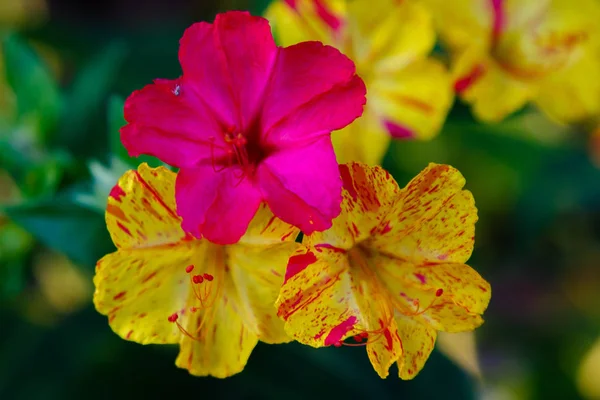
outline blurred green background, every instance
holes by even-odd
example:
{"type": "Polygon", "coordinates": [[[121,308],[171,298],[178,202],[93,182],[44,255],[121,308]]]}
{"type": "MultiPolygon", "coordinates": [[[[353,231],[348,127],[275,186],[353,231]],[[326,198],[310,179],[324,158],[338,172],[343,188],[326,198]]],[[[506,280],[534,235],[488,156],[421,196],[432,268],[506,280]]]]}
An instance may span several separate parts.
{"type": "MultiPolygon", "coordinates": [[[[0,259],[0,399],[106,399],[171,398],[189,396],[240,399],[370,398],[437,399],[600,399],[600,344],[595,344],[600,332],[600,175],[586,131],[554,125],[530,108],[497,125],[474,122],[469,110],[457,101],[439,138],[427,143],[395,142],[383,162],[402,186],[430,162],[449,163],[463,172],[479,208],[475,253],[470,262],[493,286],[493,297],[483,326],[476,332],[480,379],[437,350],[415,381],[402,382],[393,369],[388,380],[379,380],[362,348],[331,348],[316,350],[295,344],[271,346],[258,344],[244,372],[226,380],[193,377],[175,367],[176,346],[143,346],[121,340],[91,305],[93,271],[96,260],[113,249],[102,217],[108,192],[122,172],[140,162],[127,156],[119,141],[118,130],[123,124],[123,98],[157,77],[173,78],[181,74],[177,59],[178,41],[184,29],[196,20],[212,20],[218,11],[246,8],[259,15],[269,0],[181,0],[161,1],[111,0],[91,3],[74,0],[0,0],[0,259]]],[[[468,346],[453,346],[458,358],[474,361],[476,356],[468,346]]]]}

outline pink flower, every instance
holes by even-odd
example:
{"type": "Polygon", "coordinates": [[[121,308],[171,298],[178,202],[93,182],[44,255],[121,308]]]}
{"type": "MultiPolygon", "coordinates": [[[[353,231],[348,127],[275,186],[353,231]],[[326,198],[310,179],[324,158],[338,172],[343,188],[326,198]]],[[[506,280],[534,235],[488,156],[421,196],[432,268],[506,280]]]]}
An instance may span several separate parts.
{"type": "Polygon", "coordinates": [[[266,202],[276,216],[308,233],[328,229],[340,211],[342,183],[330,137],[331,131],[343,128],[362,114],[366,90],[362,80],[356,75],[354,63],[334,48],[315,42],[306,42],[285,48],[276,47],[267,20],[242,12],[228,12],[217,16],[214,23],[196,23],[186,30],[180,42],[179,59],[184,74],[176,80],[158,80],[131,95],[125,103],[125,117],[128,123],[121,131],[121,139],[131,155],[150,154],[180,169],[176,183],[177,212],[181,215],[183,229],[195,235],[222,244],[236,243],[243,234],[262,201],[266,202]]]}

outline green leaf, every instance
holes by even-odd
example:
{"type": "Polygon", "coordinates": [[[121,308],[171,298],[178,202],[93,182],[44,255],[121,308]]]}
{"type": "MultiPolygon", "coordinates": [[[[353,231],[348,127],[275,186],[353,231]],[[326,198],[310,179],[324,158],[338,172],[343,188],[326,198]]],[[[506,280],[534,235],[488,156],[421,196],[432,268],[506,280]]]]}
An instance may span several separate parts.
{"type": "Polygon", "coordinates": [[[78,151],[90,151],[90,137],[86,133],[91,127],[95,116],[101,115],[100,110],[104,109],[104,103],[113,83],[117,77],[122,63],[127,53],[126,48],[122,43],[113,43],[98,53],[79,73],[76,77],[69,93],[65,113],[58,140],[59,144],[78,151]]]}
{"type": "MultiPolygon", "coordinates": [[[[10,141],[0,138],[0,164],[11,176],[16,182],[24,197],[31,198],[53,195],[61,181],[65,170],[71,166],[73,160],[70,154],[59,149],[50,151],[39,146],[31,145],[28,143],[21,143],[17,140],[10,141]]],[[[17,134],[23,131],[18,131],[17,134]]]]}
{"type": "Polygon", "coordinates": [[[264,13],[268,6],[271,2],[271,0],[252,0],[250,4],[250,12],[255,15],[261,15],[264,13]]]}
{"type": "Polygon", "coordinates": [[[93,266],[97,260],[114,249],[107,231],[103,215],[80,205],[63,195],[54,199],[27,204],[7,207],[3,210],[9,218],[29,232],[42,243],[51,248],[64,254],[76,263],[89,266],[93,266]]]}
{"type": "Polygon", "coordinates": [[[131,161],[132,159],[128,154],[120,139],[120,130],[126,123],[123,112],[124,108],[124,99],[120,96],[114,95],[110,97],[108,104],[108,134],[111,154],[116,156],[123,161],[131,161]]]}
{"type": "Polygon", "coordinates": [[[112,157],[106,166],[95,160],[88,162],[88,168],[90,171],[91,181],[87,190],[74,191],[73,195],[73,199],[79,204],[97,212],[103,214],[106,208],[107,200],[111,190],[116,184],[118,180],[126,171],[130,169],[130,165],[126,164],[120,158],[112,157]]]}
{"type": "Polygon", "coordinates": [[[7,81],[16,95],[19,118],[34,115],[38,122],[39,139],[45,138],[56,126],[62,105],[62,98],[58,86],[47,67],[33,50],[15,33],[4,38],[3,46],[7,81]]]}

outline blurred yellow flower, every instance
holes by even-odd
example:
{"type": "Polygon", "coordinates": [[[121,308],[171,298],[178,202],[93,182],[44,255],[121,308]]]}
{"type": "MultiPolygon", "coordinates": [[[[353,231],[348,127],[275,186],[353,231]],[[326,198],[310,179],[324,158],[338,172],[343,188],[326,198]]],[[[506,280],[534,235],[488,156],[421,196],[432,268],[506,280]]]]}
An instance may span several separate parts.
{"type": "Polygon", "coordinates": [[[368,167],[363,164],[351,163],[340,166],[344,187],[342,211],[330,230],[305,237],[304,244],[290,259],[280,296],[277,301],[278,315],[286,322],[285,329],[294,339],[314,347],[350,345],[365,345],[370,361],[378,374],[385,379],[391,365],[397,361],[401,379],[412,379],[421,370],[433,349],[438,331],[453,332],[470,331],[484,323],[481,315],[489,304],[491,287],[476,271],[464,264],[472,253],[477,212],[471,192],[462,189],[466,181],[458,171],[446,165],[431,164],[401,190],[389,174],[379,167],[368,167]],[[351,337],[354,343],[344,343],[351,337]]]}
{"type": "Polygon", "coordinates": [[[65,256],[54,252],[47,251],[37,256],[33,267],[40,291],[48,303],[55,312],[62,314],[69,314],[78,310],[90,302],[93,289],[90,280],[91,276],[85,274],[65,256]]]}
{"type": "Polygon", "coordinates": [[[332,135],[338,162],[361,161],[370,164],[380,164],[392,137],[402,139],[430,139],[439,132],[453,99],[450,77],[443,65],[428,56],[436,42],[431,18],[424,8],[413,1],[379,0],[367,1],[325,0],[277,0],[272,3],[266,14],[280,43],[286,46],[307,40],[318,40],[338,48],[355,62],[359,74],[367,86],[367,104],[363,116],[348,127],[332,135]]]}
{"type": "Polygon", "coordinates": [[[441,38],[448,46],[452,54],[452,72],[455,90],[461,98],[472,105],[474,114],[484,121],[495,122],[518,110],[529,102],[533,102],[552,118],[561,122],[569,122],[578,120],[600,111],[600,59],[597,52],[599,8],[596,0],[460,0],[451,2],[444,0],[421,0],[432,13],[441,38]]]}
{"type": "Polygon", "coordinates": [[[599,337],[588,351],[584,357],[579,367],[577,375],[577,384],[580,394],[586,399],[600,399],[600,339],[599,337]]]}
{"type": "Polygon", "coordinates": [[[1,2],[0,3],[0,27],[13,27],[36,23],[45,18],[47,14],[47,6],[45,0],[6,0],[1,2]]]}
{"type": "Polygon", "coordinates": [[[96,265],[94,304],[100,313],[108,316],[109,325],[122,338],[140,343],[180,344],[180,352],[175,364],[194,375],[205,376],[226,377],[242,371],[253,349],[259,340],[269,343],[282,343],[290,340],[286,334],[273,306],[283,279],[288,258],[299,245],[294,240],[299,230],[275,218],[265,205],[260,208],[244,237],[236,244],[228,246],[215,245],[205,240],[197,240],[186,234],[180,227],[181,219],[175,212],[175,174],[163,167],[152,169],[143,163],[136,171],[129,171],[123,175],[109,197],[106,213],[107,227],[118,250],[102,258],[96,265]]]}

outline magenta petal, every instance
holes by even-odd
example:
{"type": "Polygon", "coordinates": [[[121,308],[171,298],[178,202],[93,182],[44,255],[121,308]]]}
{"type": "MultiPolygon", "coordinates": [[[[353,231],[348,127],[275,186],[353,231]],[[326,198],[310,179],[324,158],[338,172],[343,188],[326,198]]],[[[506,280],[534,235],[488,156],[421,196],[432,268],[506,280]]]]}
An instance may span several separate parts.
{"type": "MultiPolygon", "coordinates": [[[[346,89],[346,93],[340,89],[339,98],[347,94],[346,104],[354,110],[357,105],[362,107],[365,102],[365,94],[355,90],[359,82],[349,83],[355,79],[355,67],[352,61],[331,46],[326,46],[318,42],[304,42],[293,46],[281,49],[277,62],[273,70],[270,84],[266,92],[261,121],[261,133],[268,136],[271,129],[281,121],[302,109],[302,106],[312,101],[317,97],[335,89],[339,86],[346,89]]],[[[295,138],[293,135],[311,133],[300,129],[289,133],[288,139],[304,140],[304,137],[295,138]]],[[[327,130],[329,126],[318,127],[327,130]]],[[[353,119],[348,117],[348,124],[353,119]]],[[[339,123],[334,129],[340,128],[339,123]]],[[[308,119],[309,124],[314,122],[308,119]]]]}
{"type": "Polygon", "coordinates": [[[274,214],[282,220],[298,227],[306,234],[327,229],[332,226],[332,220],[339,215],[340,211],[342,183],[330,138],[326,136],[304,147],[293,148],[275,153],[263,161],[257,172],[260,187],[270,208],[274,214]]]}
{"type": "Polygon", "coordinates": [[[362,80],[356,75],[347,82],[336,86],[326,93],[317,96],[293,111],[275,125],[264,139],[265,143],[276,148],[280,148],[315,141],[319,136],[328,135],[333,131],[343,128],[362,115],[365,98],[366,89],[362,80]]]}
{"type": "Polygon", "coordinates": [[[402,125],[389,120],[384,120],[383,122],[386,129],[393,138],[398,139],[411,139],[415,137],[415,132],[410,129],[402,125]]]}
{"type": "Polygon", "coordinates": [[[179,167],[188,167],[201,163],[210,162],[211,154],[218,156],[224,153],[224,146],[218,125],[208,110],[198,103],[193,94],[182,80],[158,80],[154,83],[132,93],[125,102],[124,113],[128,124],[121,129],[121,140],[131,156],[146,154],[154,156],[169,164],[179,167]]]}
{"type": "Polygon", "coordinates": [[[214,243],[221,244],[232,244],[238,242],[246,231],[262,200],[260,191],[246,178],[240,179],[232,168],[216,173],[211,166],[191,169],[183,169],[179,171],[176,181],[176,194],[177,212],[183,219],[182,228],[197,237],[203,237],[214,243]]]}
{"type": "Polygon", "coordinates": [[[196,92],[221,120],[225,125],[234,126],[241,131],[247,130],[254,119],[278,53],[278,49],[274,42],[267,19],[252,16],[246,12],[228,12],[217,15],[214,24],[200,23],[195,24],[186,30],[180,42],[179,59],[186,78],[193,82],[196,92]]]}

